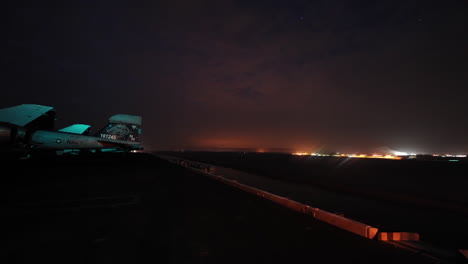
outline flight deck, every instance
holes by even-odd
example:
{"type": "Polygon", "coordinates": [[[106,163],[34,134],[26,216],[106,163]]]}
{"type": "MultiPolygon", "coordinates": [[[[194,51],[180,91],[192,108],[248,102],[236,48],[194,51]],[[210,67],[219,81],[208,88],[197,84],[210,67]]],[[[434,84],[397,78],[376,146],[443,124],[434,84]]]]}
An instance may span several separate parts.
{"type": "Polygon", "coordinates": [[[305,261],[316,261],[330,263],[441,263],[436,260],[397,248],[379,241],[367,239],[332,226],[266,200],[210,179],[192,171],[146,153],[128,154],[107,153],[98,155],[59,157],[48,157],[7,162],[6,166],[15,172],[3,178],[3,187],[8,199],[4,218],[8,220],[1,231],[6,234],[7,246],[2,250],[9,263],[53,262],[58,263],[234,263],[297,263],[305,261]]]}

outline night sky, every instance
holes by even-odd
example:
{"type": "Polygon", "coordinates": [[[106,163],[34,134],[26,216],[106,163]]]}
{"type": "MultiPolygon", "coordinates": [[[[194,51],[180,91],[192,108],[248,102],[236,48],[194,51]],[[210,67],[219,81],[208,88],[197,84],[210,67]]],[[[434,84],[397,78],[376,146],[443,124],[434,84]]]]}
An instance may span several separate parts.
{"type": "Polygon", "coordinates": [[[56,129],[76,123],[91,124],[95,132],[107,123],[108,117],[116,113],[143,115],[142,143],[146,150],[213,149],[243,148],[255,150],[370,152],[393,150],[421,153],[468,153],[468,1],[348,1],[250,0],[230,1],[216,0],[198,1],[170,0],[164,1],[64,1],[60,4],[44,1],[20,2],[4,7],[3,26],[3,71],[0,107],[31,103],[54,106],[57,112],[56,129]]]}

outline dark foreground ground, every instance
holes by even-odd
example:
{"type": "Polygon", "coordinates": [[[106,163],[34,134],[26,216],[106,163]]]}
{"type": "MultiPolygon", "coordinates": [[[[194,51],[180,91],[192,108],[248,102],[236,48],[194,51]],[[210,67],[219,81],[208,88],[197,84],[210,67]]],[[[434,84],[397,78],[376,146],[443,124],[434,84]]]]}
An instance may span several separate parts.
{"type": "Polygon", "coordinates": [[[431,161],[427,160],[390,160],[300,156],[272,153],[212,152],[160,152],[174,156],[221,166],[216,168],[216,173],[252,186],[307,204],[337,213],[377,227],[384,231],[402,231],[419,233],[424,241],[452,250],[468,249],[468,162],[431,161]],[[252,174],[243,176],[238,173],[229,171],[224,168],[232,168],[252,174]]]}
{"type": "Polygon", "coordinates": [[[148,154],[130,155],[113,155],[80,157],[31,159],[22,161],[2,161],[2,192],[5,198],[1,229],[5,244],[2,248],[2,263],[301,263],[305,261],[319,263],[439,263],[432,260],[378,241],[368,240],[317,221],[259,198],[216,182],[148,154]]]}

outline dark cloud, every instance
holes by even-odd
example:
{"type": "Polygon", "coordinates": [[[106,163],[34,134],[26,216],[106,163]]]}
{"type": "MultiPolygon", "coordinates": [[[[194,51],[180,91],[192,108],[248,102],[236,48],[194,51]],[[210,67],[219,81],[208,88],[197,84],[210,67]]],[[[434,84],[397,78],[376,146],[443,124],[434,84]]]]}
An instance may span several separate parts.
{"type": "Polygon", "coordinates": [[[466,114],[468,63],[467,4],[462,1],[437,2],[429,1],[230,1],[178,1],[141,2],[130,4],[123,1],[98,1],[50,6],[34,4],[9,9],[4,64],[8,70],[2,86],[7,87],[2,106],[25,103],[38,103],[56,106],[59,116],[58,125],[64,126],[78,121],[99,127],[109,115],[117,113],[143,114],[145,146],[149,149],[165,149],[199,147],[285,148],[302,149],[322,148],[365,151],[384,147],[418,151],[468,151],[466,114]]]}

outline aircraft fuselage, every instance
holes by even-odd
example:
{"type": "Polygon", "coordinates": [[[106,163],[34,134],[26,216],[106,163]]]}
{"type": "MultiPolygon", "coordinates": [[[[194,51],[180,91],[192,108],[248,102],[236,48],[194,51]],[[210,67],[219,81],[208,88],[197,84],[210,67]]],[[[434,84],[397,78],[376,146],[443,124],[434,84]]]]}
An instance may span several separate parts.
{"type": "Polygon", "coordinates": [[[31,139],[31,143],[35,149],[95,149],[106,148],[112,146],[122,145],[126,145],[130,147],[133,145],[138,145],[135,141],[130,145],[128,141],[107,139],[90,136],[69,133],[50,131],[39,130],[33,133],[31,139]]]}

